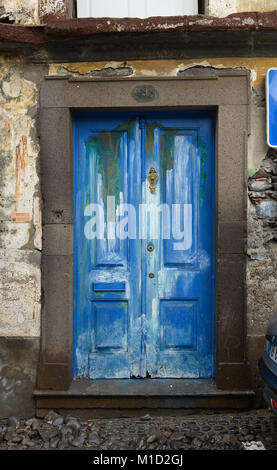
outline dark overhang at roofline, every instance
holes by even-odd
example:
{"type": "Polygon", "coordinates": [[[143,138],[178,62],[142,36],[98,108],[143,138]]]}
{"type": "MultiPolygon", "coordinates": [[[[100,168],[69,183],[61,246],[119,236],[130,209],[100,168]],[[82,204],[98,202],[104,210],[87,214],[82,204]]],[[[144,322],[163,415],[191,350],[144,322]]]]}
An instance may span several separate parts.
{"type": "Polygon", "coordinates": [[[223,18],[208,17],[203,15],[175,17],[153,17],[144,19],[134,18],[91,18],[60,20],[50,21],[46,24],[37,26],[24,26],[4,24],[0,24],[0,51],[22,51],[33,60],[42,61],[57,61],[61,60],[74,61],[91,60],[160,59],[184,59],[188,58],[236,56],[248,57],[261,56],[276,57],[277,25],[277,10],[272,12],[249,12],[233,14],[223,18]]]}

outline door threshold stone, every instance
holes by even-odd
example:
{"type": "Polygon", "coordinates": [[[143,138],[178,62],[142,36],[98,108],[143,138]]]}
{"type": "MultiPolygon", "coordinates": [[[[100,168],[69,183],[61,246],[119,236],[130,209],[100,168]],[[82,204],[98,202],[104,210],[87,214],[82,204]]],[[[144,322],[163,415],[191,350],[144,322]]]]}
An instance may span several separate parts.
{"type": "Polygon", "coordinates": [[[99,380],[74,380],[67,391],[41,390],[35,390],[34,395],[36,402],[38,416],[44,416],[51,408],[63,414],[73,413],[81,416],[104,417],[109,418],[138,416],[149,413],[157,415],[174,414],[178,411],[193,409],[248,409],[253,406],[254,392],[250,390],[219,390],[213,379],[111,379],[99,380]]]}

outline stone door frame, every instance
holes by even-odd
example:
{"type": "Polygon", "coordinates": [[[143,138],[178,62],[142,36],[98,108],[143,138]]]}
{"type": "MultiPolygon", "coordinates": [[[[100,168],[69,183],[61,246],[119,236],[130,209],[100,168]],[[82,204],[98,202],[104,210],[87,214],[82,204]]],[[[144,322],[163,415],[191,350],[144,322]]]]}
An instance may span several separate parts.
{"type": "Polygon", "coordinates": [[[246,275],[246,259],[245,248],[247,217],[246,191],[247,183],[246,159],[247,155],[247,140],[249,133],[249,72],[244,70],[218,70],[205,68],[176,77],[130,78],[76,78],[65,76],[46,76],[40,90],[39,134],[41,147],[40,160],[41,173],[43,238],[42,259],[42,321],[40,361],[38,367],[37,390],[68,390],[72,382],[73,314],[73,184],[72,115],[73,111],[150,110],[214,109],[217,113],[215,143],[215,382],[219,390],[246,390],[249,386],[249,370],[247,360],[245,281],[246,275]]]}

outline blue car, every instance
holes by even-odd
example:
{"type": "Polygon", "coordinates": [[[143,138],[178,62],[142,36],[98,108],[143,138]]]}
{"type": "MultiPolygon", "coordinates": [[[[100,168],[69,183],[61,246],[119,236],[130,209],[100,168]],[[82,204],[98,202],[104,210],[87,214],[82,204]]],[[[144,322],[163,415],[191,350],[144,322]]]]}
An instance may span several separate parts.
{"type": "Polygon", "coordinates": [[[259,368],[261,376],[263,380],[264,386],[264,397],[266,402],[271,409],[277,412],[277,318],[269,323],[266,336],[265,347],[263,356],[259,360],[259,368]]]}

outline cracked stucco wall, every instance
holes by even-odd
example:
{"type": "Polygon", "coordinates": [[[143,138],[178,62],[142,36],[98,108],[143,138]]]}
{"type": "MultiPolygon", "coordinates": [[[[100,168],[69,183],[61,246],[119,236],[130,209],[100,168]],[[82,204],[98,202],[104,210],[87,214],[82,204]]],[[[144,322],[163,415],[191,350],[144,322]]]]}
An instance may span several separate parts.
{"type": "Polygon", "coordinates": [[[207,0],[207,14],[213,16],[219,17],[223,17],[228,15],[234,13],[249,11],[272,11],[277,9],[277,0],[207,0]]]}
{"type": "Polygon", "coordinates": [[[40,22],[40,17],[45,17],[49,15],[49,17],[56,18],[64,17],[66,10],[66,4],[65,0],[0,0],[0,20],[6,19],[8,22],[12,22],[18,24],[26,24],[24,25],[39,24],[40,22]]]}
{"type": "Polygon", "coordinates": [[[39,0],[0,0],[0,19],[8,16],[10,21],[19,24],[37,24],[39,21],[38,12],[38,8],[39,0]]]}
{"type": "Polygon", "coordinates": [[[40,191],[38,172],[38,161],[39,147],[36,132],[36,117],[38,97],[38,84],[44,71],[44,67],[40,70],[35,66],[30,66],[21,58],[10,59],[1,54],[0,59],[0,205],[0,273],[0,335],[17,336],[40,336],[40,272],[41,238],[40,191]]]}

